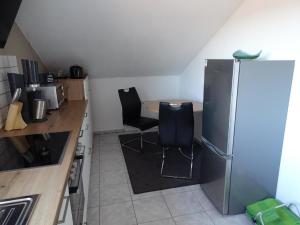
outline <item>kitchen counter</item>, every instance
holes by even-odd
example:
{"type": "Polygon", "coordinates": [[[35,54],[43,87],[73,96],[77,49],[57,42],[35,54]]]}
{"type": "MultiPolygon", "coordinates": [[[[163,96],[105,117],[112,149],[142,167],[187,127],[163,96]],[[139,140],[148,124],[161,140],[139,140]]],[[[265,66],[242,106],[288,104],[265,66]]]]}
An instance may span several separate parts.
{"type": "Polygon", "coordinates": [[[69,140],[65,147],[66,148],[64,157],[62,163],[58,165],[48,166],[4,172],[0,172],[0,199],[4,199],[29,195],[40,194],[39,199],[30,219],[29,225],[52,225],[56,224],[64,194],[65,189],[68,179],[69,172],[72,164],[77,142],[85,111],[87,104],[84,100],[81,101],[71,101],[64,103],[60,109],[56,111],[52,111],[47,121],[39,123],[33,123],[28,125],[25,129],[7,132],[0,130],[0,138],[24,135],[69,131],[71,132],[70,135],[69,140]]]}

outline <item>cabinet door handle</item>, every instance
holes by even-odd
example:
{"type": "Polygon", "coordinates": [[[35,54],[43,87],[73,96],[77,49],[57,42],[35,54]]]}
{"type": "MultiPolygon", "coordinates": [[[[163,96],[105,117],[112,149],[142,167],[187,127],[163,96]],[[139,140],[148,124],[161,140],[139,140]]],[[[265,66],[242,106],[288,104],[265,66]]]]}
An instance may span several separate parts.
{"type": "Polygon", "coordinates": [[[79,137],[82,137],[83,136],[83,132],[85,131],[81,130],[80,129],[79,137]]]}
{"type": "Polygon", "coordinates": [[[91,155],[92,153],[92,148],[90,146],[89,150],[89,153],[87,154],[91,155]]]}
{"type": "Polygon", "coordinates": [[[60,220],[59,219],[58,224],[62,224],[65,223],[67,212],[68,207],[70,199],[70,196],[64,196],[63,202],[65,199],[66,201],[65,207],[62,220],[60,220]]]}
{"type": "Polygon", "coordinates": [[[88,115],[88,113],[85,113],[85,117],[89,116],[88,115]]]}
{"type": "Polygon", "coordinates": [[[86,124],[86,130],[90,129],[89,128],[89,124],[86,124]]]}

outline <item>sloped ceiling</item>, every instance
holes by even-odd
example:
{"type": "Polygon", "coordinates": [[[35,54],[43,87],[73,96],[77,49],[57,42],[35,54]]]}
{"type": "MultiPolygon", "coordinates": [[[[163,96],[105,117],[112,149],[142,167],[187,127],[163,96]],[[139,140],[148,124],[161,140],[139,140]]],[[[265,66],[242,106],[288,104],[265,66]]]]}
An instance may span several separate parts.
{"type": "Polygon", "coordinates": [[[69,66],[73,64],[80,64],[93,77],[115,77],[161,75],[176,75],[181,73],[195,56],[201,48],[218,29],[224,24],[226,20],[240,4],[242,0],[49,0],[23,0],[17,19],[18,24],[48,68],[53,71],[61,69],[67,71],[69,66]]]}

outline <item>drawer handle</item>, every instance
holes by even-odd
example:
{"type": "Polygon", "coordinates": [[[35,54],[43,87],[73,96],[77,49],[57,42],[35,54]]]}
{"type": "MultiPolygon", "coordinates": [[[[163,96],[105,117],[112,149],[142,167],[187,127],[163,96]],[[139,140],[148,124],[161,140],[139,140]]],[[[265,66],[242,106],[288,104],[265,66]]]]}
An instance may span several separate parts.
{"type": "Polygon", "coordinates": [[[85,131],[81,130],[80,129],[79,137],[82,137],[83,136],[83,132],[85,131]]]}
{"type": "Polygon", "coordinates": [[[65,196],[63,200],[63,201],[66,200],[65,208],[64,211],[62,220],[60,220],[59,219],[58,224],[62,224],[65,223],[67,212],[68,207],[70,199],[70,196],[65,196]]]}

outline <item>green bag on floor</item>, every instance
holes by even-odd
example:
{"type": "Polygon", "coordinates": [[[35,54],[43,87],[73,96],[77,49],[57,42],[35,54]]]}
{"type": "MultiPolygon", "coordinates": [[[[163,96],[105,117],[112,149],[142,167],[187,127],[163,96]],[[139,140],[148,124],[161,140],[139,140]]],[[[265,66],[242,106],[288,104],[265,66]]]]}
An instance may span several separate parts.
{"type": "Polygon", "coordinates": [[[290,205],[284,204],[283,204],[279,201],[275,199],[270,198],[255,203],[250,205],[246,208],[246,212],[249,218],[254,222],[259,225],[300,225],[300,220],[289,208],[290,205]]]}

